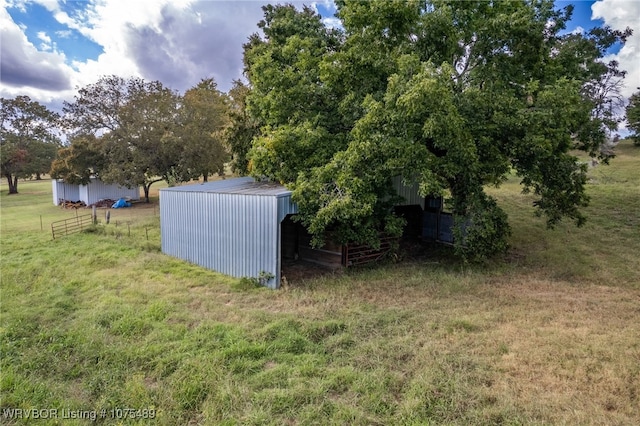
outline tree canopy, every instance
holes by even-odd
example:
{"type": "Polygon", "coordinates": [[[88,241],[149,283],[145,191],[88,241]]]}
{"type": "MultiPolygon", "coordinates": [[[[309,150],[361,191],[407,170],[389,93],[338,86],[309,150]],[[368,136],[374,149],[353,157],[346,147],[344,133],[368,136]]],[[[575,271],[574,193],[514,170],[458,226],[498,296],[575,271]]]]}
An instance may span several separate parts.
{"type": "Polygon", "coordinates": [[[224,135],[224,140],[226,145],[232,156],[231,166],[233,171],[242,174],[246,174],[249,172],[248,153],[251,148],[254,137],[258,135],[259,129],[259,123],[249,112],[247,106],[247,97],[252,89],[239,80],[235,80],[231,89],[228,93],[230,103],[229,114],[229,125],[226,129],[224,135]]]}
{"type": "Polygon", "coordinates": [[[63,179],[68,183],[76,185],[87,185],[90,181],[92,176],[96,176],[98,172],[106,167],[107,160],[103,151],[102,140],[91,134],[78,134],[72,136],[67,146],[63,147],[58,150],[57,155],[51,166],[51,177],[55,179],[63,179]]]}
{"type": "Polygon", "coordinates": [[[96,82],[79,90],[74,102],[66,102],[63,109],[68,127],[71,132],[69,146],[60,150],[51,174],[73,183],[86,183],[92,175],[108,183],[116,183],[127,187],[142,186],[148,203],[150,186],[163,179],[171,184],[222,171],[227,155],[222,142],[222,135],[227,125],[228,119],[226,96],[217,90],[215,80],[204,80],[181,96],[158,81],[148,82],[138,78],[127,79],[116,76],[104,76],[96,82]]]}
{"type": "Polygon", "coordinates": [[[87,159],[81,154],[91,153],[91,157],[100,156],[92,165],[91,173],[108,183],[116,183],[128,187],[143,186],[146,200],[149,201],[149,188],[153,183],[163,179],[167,179],[177,163],[177,145],[174,138],[174,133],[177,121],[178,95],[158,81],[148,82],[138,78],[125,79],[117,76],[103,77],[97,82],[80,89],[73,103],[65,102],[63,110],[66,119],[73,131],[71,152],[62,152],[60,157],[71,154],[75,150],[80,156],[77,163],[67,161],[67,166],[80,165],[80,169],[69,170],[54,168],[54,175],[66,178],[67,172],[73,178],[78,176],[87,179],[87,159]],[[82,147],[78,145],[97,140],[101,141],[99,146],[82,147]]]}
{"type": "Polygon", "coordinates": [[[214,173],[223,174],[224,166],[228,159],[228,154],[224,142],[224,133],[229,121],[227,96],[218,90],[216,82],[212,79],[204,79],[194,87],[186,91],[181,100],[181,106],[179,112],[179,125],[176,134],[180,140],[182,150],[180,164],[185,169],[181,171],[182,178],[197,178],[201,175],[206,182],[208,176],[214,173]]]}
{"type": "Polygon", "coordinates": [[[580,226],[586,220],[580,209],[587,204],[585,170],[569,152],[578,148],[594,156],[607,157],[600,151],[607,129],[615,124],[603,108],[616,90],[606,92],[624,75],[615,64],[600,61],[611,45],[623,42],[632,32],[597,28],[585,34],[561,34],[572,13],[572,5],[558,11],[551,0],[533,2],[340,0],[336,2],[343,29],[328,29],[311,9],[296,10],[293,6],[264,6],[264,20],[258,24],[264,35],[253,35],[244,46],[245,68],[251,87],[246,100],[248,112],[261,127],[247,154],[247,167],[253,175],[279,181],[293,188],[301,219],[319,243],[330,230],[342,242],[365,242],[376,244],[380,230],[398,236],[402,224],[390,208],[394,195],[391,179],[399,175],[408,183],[418,183],[422,194],[450,194],[456,226],[457,253],[469,258],[481,258],[505,248],[509,230],[506,215],[485,191],[486,185],[498,185],[512,172],[520,178],[524,191],[534,193],[537,212],[546,216],[549,227],[568,217],[580,226]]]}
{"type": "Polygon", "coordinates": [[[7,180],[10,194],[18,194],[18,178],[24,178],[49,172],[52,162],[60,145],[60,140],[58,136],[58,114],[50,111],[44,106],[26,96],[19,96],[13,99],[0,98],[0,121],[1,125],[0,136],[0,172],[7,180]]]}

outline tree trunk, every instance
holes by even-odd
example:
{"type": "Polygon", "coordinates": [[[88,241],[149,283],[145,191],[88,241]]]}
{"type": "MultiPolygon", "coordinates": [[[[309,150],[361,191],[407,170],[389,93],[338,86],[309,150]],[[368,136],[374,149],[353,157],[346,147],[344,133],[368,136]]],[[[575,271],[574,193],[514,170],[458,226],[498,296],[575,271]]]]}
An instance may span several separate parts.
{"type": "Polygon", "coordinates": [[[36,173],[36,180],[38,181],[42,180],[41,174],[40,173],[36,173]]]}
{"type": "Polygon", "coordinates": [[[18,194],[17,185],[18,181],[18,177],[14,177],[10,174],[4,174],[7,179],[8,184],[9,188],[9,194],[18,194]]]}
{"type": "Polygon", "coordinates": [[[149,194],[150,187],[153,182],[151,182],[151,183],[143,185],[144,194],[146,203],[150,203],[149,194]]]}
{"type": "Polygon", "coordinates": [[[203,182],[208,182],[208,174],[206,173],[204,174],[203,175],[203,182]]]}
{"type": "Polygon", "coordinates": [[[151,185],[156,182],[159,182],[167,179],[156,179],[158,180],[154,180],[148,183],[143,184],[144,193],[145,197],[145,201],[150,204],[150,200],[149,195],[151,185]]]}

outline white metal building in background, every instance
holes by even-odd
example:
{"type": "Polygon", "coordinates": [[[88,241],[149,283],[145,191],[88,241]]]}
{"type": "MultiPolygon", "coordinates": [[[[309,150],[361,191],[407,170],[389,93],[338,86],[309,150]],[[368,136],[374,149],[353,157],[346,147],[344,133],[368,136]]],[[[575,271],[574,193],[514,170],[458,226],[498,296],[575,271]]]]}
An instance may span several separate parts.
{"type": "Polygon", "coordinates": [[[91,178],[91,182],[87,185],[73,185],[65,182],[61,179],[52,179],[52,185],[53,201],[54,205],[60,205],[60,200],[75,201],[82,201],[87,205],[93,204],[103,199],[111,199],[116,200],[120,198],[126,198],[132,200],[140,200],[140,187],[128,188],[112,184],[106,184],[96,178],[91,178]]]}
{"type": "Polygon", "coordinates": [[[281,276],[281,224],[287,215],[297,213],[297,207],[291,200],[291,192],[281,185],[269,182],[256,182],[253,178],[245,177],[160,189],[161,246],[164,253],[234,277],[268,277],[265,283],[269,288],[279,288],[281,276]]]}

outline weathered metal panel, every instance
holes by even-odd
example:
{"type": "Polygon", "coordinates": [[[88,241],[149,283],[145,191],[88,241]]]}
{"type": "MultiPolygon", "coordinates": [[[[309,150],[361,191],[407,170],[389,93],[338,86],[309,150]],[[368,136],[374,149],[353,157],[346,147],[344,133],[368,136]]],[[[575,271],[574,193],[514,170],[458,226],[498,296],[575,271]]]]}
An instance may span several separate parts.
{"type": "Polygon", "coordinates": [[[64,199],[70,201],[76,201],[80,200],[79,195],[79,190],[78,185],[73,185],[66,183],[62,180],[52,179],[52,186],[53,202],[56,206],[60,204],[59,200],[64,199]]]}
{"type": "Polygon", "coordinates": [[[423,215],[423,222],[422,237],[426,239],[434,241],[438,239],[438,221],[439,213],[426,211],[423,215]]]}
{"type": "Polygon", "coordinates": [[[160,190],[161,240],[162,252],[232,276],[259,278],[262,273],[273,277],[266,284],[272,288],[278,288],[280,281],[280,223],[286,215],[297,211],[296,206],[291,203],[290,192],[280,185],[256,183],[250,178],[240,178],[164,189],[160,190]]]}
{"type": "Polygon", "coordinates": [[[454,223],[453,215],[445,213],[441,213],[439,217],[438,226],[438,241],[443,242],[449,243],[453,243],[454,241],[453,229],[454,223]]]}
{"type": "Polygon", "coordinates": [[[120,198],[129,198],[133,200],[140,200],[140,187],[132,188],[131,189],[113,184],[107,184],[93,177],[88,185],[79,185],[79,199],[83,201],[88,205],[95,203],[102,199],[112,199],[116,200],[120,198]]]}
{"type": "Polygon", "coordinates": [[[404,202],[399,203],[398,205],[420,205],[424,210],[425,206],[425,198],[419,194],[419,184],[416,182],[414,182],[409,185],[405,185],[401,176],[397,176],[392,179],[393,187],[398,195],[404,198],[404,202]]]}
{"type": "Polygon", "coordinates": [[[453,229],[454,222],[453,215],[449,213],[439,212],[434,212],[426,211],[423,215],[423,224],[422,237],[426,239],[451,244],[454,242],[453,229]]]}

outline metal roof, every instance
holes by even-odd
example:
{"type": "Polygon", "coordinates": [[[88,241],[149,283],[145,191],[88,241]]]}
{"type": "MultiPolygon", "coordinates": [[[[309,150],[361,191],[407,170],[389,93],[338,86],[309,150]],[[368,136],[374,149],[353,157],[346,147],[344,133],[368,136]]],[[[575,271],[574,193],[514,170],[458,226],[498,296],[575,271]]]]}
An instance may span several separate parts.
{"type": "Polygon", "coordinates": [[[160,189],[160,191],[193,192],[218,193],[225,194],[253,195],[258,196],[273,196],[277,197],[290,196],[292,192],[282,185],[277,183],[256,181],[250,177],[237,178],[173,187],[160,189]]]}

